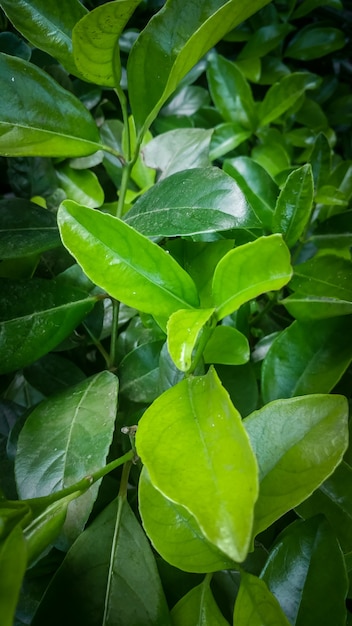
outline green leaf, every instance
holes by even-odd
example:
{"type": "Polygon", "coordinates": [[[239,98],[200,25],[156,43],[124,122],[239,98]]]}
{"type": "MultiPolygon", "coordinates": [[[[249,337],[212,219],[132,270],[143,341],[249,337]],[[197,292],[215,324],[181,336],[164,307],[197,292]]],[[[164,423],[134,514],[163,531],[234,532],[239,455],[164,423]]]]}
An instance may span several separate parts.
{"type": "Polygon", "coordinates": [[[168,338],[167,342],[169,354],[178,368],[184,372],[190,369],[192,362],[192,355],[197,342],[204,328],[211,319],[215,309],[203,309],[191,311],[180,309],[171,315],[168,321],[167,328],[167,332],[168,338]]]}
{"type": "Polygon", "coordinates": [[[158,396],[159,366],[160,353],[163,342],[157,341],[143,344],[137,347],[123,358],[119,366],[120,388],[120,392],[132,401],[150,403],[158,396]]]}
{"type": "Polygon", "coordinates": [[[71,168],[69,165],[65,164],[57,169],[56,171],[61,187],[64,191],[67,198],[76,202],[92,208],[100,207],[104,201],[104,192],[96,175],[91,170],[79,170],[71,168]]]}
{"type": "Polygon", "coordinates": [[[341,318],[311,321],[296,321],[280,333],[272,345],[263,362],[262,375],[262,390],[264,403],[279,398],[291,397],[311,393],[329,393],[339,380],[351,361],[352,357],[352,347],[346,339],[350,332],[351,324],[350,315],[341,318]]]}
{"type": "Polygon", "coordinates": [[[241,60],[262,57],[266,56],[269,52],[277,48],[282,41],[294,28],[288,23],[282,24],[273,24],[263,26],[257,30],[256,30],[242,49],[237,58],[241,60]]]}
{"type": "Polygon", "coordinates": [[[63,88],[46,73],[34,65],[16,57],[11,57],[0,53],[0,91],[8,95],[0,101],[0,153],[6,156],[31,156],[56,157],[83,156],[94,153],[100,148],[98,131],[95,122],[86,108],[75,96],[63,88]],[[22,107],[25,101],[26,107],[22,107]]]}
{"type": "Polygon", "coordinates": [[[149,22],[137,39],[132,49],[128,60],[127,71],[130,100],[138,134],[143,133],[143,129],[147,129],[164,103],[187,73],[225,34],[262,7],[267,4],[269,0],[255,0],[249,4],[240,4],[235,0],[212,0],[206,4],[201,0],[185,4],[183,0],[170,0],[149,22]],[[174,36],[170,38],[170,31],[174,36]]]}
{"type": "Polygon", "coordinates": [[[167,317],[180,308],[191,308],[198,305],[198,298],[195,286],[192,280],[170,255],[166,254],[162,249],[122,221],[109,215],[83,207],[71,201],[64,201],[58,211],[58,222],[63,242],[76,259],[90,279],[114,297],[127,305],[158,317],[167,317]],[[96,263],[98,257],[100,262],[96,263]]]}
{"type": "Polygon", "coordinates": [[[321,8],[323,6],[329,6],[334,8],[338,10],[343,9],[342,1],[338,0],[304,0],[298,6],[295,10],[292,16],[293,19],[297,19],[306,15],[312,11],[317,8],[321,8]]]}
{"type": "Polygon", "coordinates": [[[264,581],[253,575],[246,572],[241,572],[241,582],[239,592],[236,599],[234,614],[234,625],[239,626],[291,626],[274,595],[270,593],[264,581]]]}
{"type": "Polygon", "coordinates": [[[270,590],[276,597],[288,618],[290,623],[299,626],[332,626],[344,626],[346,617],[345,599],[347,591],[347,575],[342,553],[334,532],[324,518],[319,516],[306,521],[299,521],[288,527],[280,536],[270,555],[266,565],[261,575],[270,590]],[[325,568],[322,564],[329,564],[325,568]]]}
{"type": "Polygon", "coordinates": [[[174,606],[171,612],[173,626],[183,626],[187,624],[194,626],[228,626],[228,623],[223,616],[213,597],[210,587],[210,580],[206,577],[202,584],[192,589],[174,606]]]}
{"type": "Polygon", "coordinates": [[[0,373],[6,373],[28,365],[53,349],[71,333],[93,307],[97,300],[97,296],[89,296],[84,292],[76,288],[62,284],[57,280],[48,280],[36,278],[29,281],[21,280],[0,279],[0,349],[2,356],[0,367],[0,373]]]}
{"type": "Polygon", "coordinates": [[[209,62],[207,72],[207,77],[210,91],[214,104],[226,122],[235,122],[245,130],[254,130],[256,125],[256,119],[255,106],[250,86],[240,69],[232,62],[222,56],[212,52],[209,56],[209,62]]]}
{"type": "Polygon", "coordinates": [[[43,252],[60,246],[60,239],[57,227],[55,216],[47,210],[40,207],[26,200],[18,198],[8,198],[0,201],[0,259],[10,259],[17,258],[43,252]]]}
{"type": "Polygon", "coordinates": [[[204,168],[210,166],[209,153],[210,140],[213,132],[211,129],[193,128],[181,128],[169,131],[155,137],[142,148],[142,156],[147,166],[159,170],[161,173],[159,180],[166,178],[174,173],[188,169],[199,168],[204,168]]]}
{"type": "Polygon", "coordinates": [[[352,244],[352,210],[347,210],[324,221],[322,224],[318,225],[311,237],[312,241],[319,247],[336,248],[350,247],[352,244]]]}
{"type": "Polygon", "coordinates": [[[244,423],[258,462],[260,486],[259,497],[255,507],[254,535],[259,533],[288,511],[308,497],[334,470],[341,460],[348,444],[348,409],[345,397],[337,395],[320,395],[316,394],[271,402],[244,419],[244,423]]]}
{"type": "Polygon", "coordinates": [[[248,362],[250,357],[250,351],[247,338],[238,329],[223,325],[216,327],[205,347],[204,352],[204,357],[205,363],[218,363],[228,365],[239,365],[248,362]]]}
{"type": "Polygon", "coordinates": [[[246,197],[237,184],[226,174],[216,167],[210,168],[196,168],[178,172],[159,182],[139,199],[128,213],[125,222],[147,236],[168,236],[187,235],[242,228],[251,228],[260,227],[260,223],[247,201],[246,197]]]}
{"type": "Polygon", "coordinates": [[[167,562],[184,571],[205,573],[234,567],[234,563],[230,560],[205,538],[195,519],[187,509],[167,498],[157,489],[153,486],[145,465],[142,470],[139,482],[139,509],[144,527],[148,536],[155,548],[167,562]]]}
{"type": "Polygon", "coordinates": [[[71,35],[74,25],[86,14],[87,10],[79,0],[62,0],[59,7],[55,0],[10,0],[1,0],[1,6],[10,20],[18,31],[36,47],[43,50],[56,59],[66,68],[69,73],[77,74],[77,69],[73,60],[71,35]]]}
{"type": "Polygon", "coordinates": [[[13,626],[15,616],[15,612],[27,563],[27,551],[21,528],[18,524],[0,545],[0,610],[2,621],[2,626],[13,626]]]}
{"type": "Polygon", "coordinates": [[[234,122],[230,122],[216,126],[212,135],[210,150],[210,159],[213,161],[233,150],[247,140],[252,135],[251,131],[246,130],[238,124],[234,122]]]}
{"type": "Polygon", "coordinates": [[[72,361],[58,354],[51,353],[46,355],[39,360],[32,363],[24,369],[24,375],[26,380],[35,388],[45,396],[49,396],[64,390],[68,387],[76,384],[84,380],[86,376],[82,370],[72,361]]]}
{"type": "Polygon", "coordinates": [[[144,414],[140,420],[136,436],[137,450],[148,470],[153,485],[170,499],[186,508],[195,519],[206,539],[234,561],[243,561],[247,554],[251,535],[253,509],[257,494],[256,463],[239,414],[233,406],[226,391],[222,387],[215,371],[211,368],[206,376],[187,378],[162,394],[144,414]]]}
{"type": "MultiPolygon", "coordinates": [[[[115,423],[118,387],[118,380],[113,374],[104,371],[42,402],[32,411],[19,435],[15,469],[18,492],[21,498],[35,498],[48,495],[71,485],[104,466],[111,442],[115,423]]],[[[70,505],[65,527],[65,533],[69,541],[75,538],[83,528],[98,493],[99,480],[86,493],[70,505]]]]}
{"type": "Polygon", "coordinates": [[[314,89],[318,87],[321,81],[316,75],[306,72],[296,72],[283,77],[281,80],[270,87],[259,107],[259,114],[260,124],[264,126],[281,117],[287,110],[291,108],[304,93],[308,89],[314,89]]]}
{"type": "Polygon", "coordinates": [[[114,87],[119,85],[121,77],[121,64],[119,54],[119,38],[140,0],[119,0],[97,7],[81,19],[73,29],[72,37],[74,61],[84,80],[108,87],[114,87]]]}
{"type": "Polygon", "coordinates": [[[319,133],[315,141],[313,149],[311,154],[310,159],[314,181],[315,189],[316,190],[320,189],[326,182],[329,177],[331,169],[331,149],[327,138],[324,133],[319,133]]]}
{"type": "Polygon", "coordinates": [[[288,177],[282,189],[278,198],[273,216],[273,231],[282,233],[287,246],[290,248],[298,241],[310,219],[313,202],[313,195],[314,189],[312,171],[309,164],[301,167],[291,173],[288,177]]]}
{"type": "Polygon", "coordinates": [[[170,626],[170,619],[154,558],[147,539],[126,501],[120,497],[109,505],[79,537],[68,553],[47,591],[32,622],[33,626],[45,626],[49,623],[54,626],[85,624],[85,626],[114,626],[117,622],[131,626],[153,626],[157,624],[170,626]]]}
{"type": "Polygon", "coordinates": [[[244,303],[267,291],[276,290],[284,286],[290,279],[292,272],[289,252],[280,235],[274,235],[267,237],[262,237],[253,242],[239,246],[225,255],[219,262],[215,270],[213,281],[213,300],[219,320],[237,310],[244,303]]]}
{"type": "Polygon", "coordinates": [[[285,51],[285,56],[290,58],[297,59],[304,61],[308,61],[313,59],[320,58],[344,47],[346,43],[346,38],[342,30],[327,26],[318,26],[309,24],[308,26],[299,30],[290,41],[285,51]]]}

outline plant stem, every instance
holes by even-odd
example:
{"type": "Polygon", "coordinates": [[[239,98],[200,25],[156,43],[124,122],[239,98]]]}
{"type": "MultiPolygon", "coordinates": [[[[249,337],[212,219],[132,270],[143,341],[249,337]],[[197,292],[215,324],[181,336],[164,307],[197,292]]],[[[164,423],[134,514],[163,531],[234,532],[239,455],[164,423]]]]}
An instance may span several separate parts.
{"type": "Polygon", "coordinates": [[[119,314],[120,302],[112,298],[111,297],[113,313],[111,333],[110,352],[109,363],[110,361],[110,368],[108,369],[112,369],[116,366],[117,356],[117,349],[118,327],[119,314]]]}
{"type": "Polygon", "coordinates": [[[111,365],[111,360],[109,355],[101,343],[93,334],[90,330],[88,326],[83,322],[83,324],[82,324],[93,343],[99,351],[103,357],[106,363],[107,368],[110,369],[111,365]]]}

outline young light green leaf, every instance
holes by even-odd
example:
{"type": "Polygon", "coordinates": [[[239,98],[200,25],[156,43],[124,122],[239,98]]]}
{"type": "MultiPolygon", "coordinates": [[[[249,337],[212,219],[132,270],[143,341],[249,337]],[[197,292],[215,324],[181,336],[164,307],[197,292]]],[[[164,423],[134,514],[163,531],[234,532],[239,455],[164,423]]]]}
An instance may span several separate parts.
{"type": "Polygon", "coordinates": [[[316,75],[305,72],[296,72],[283,77],[280,81],[271,86],[267,92],[259,108],[259,117],[261,126],[264,126],[275,120],[285,113],[305,92],[308,89],[314,89],[319,85],[321,81],[316,75]]]}
{"type": "Polygon", "coordinates": [[[104,201],[104,192],[96,175],[90,170],[79,170],[71,168],[67,163],[57,169],[56,172],[61,187],[64,191],[67,198],[76,202],[92,208],[100,207],[104,201]]]}
{"type": "Polygon", "coordinates": [[[235,601],[234,622],[235,626],[290,626],[289,622],[282,610],[276,598],[269,590],[264,581],[253,575],[243,571],[241,574],[241,582],[239,592],[235,601]]]}
{"type": "Polygon", "coordinates": [[[171,612],[173,626],[185,626],[185,624],[192,624],[192,626],[228,626],[228,622],[223,616],[214,599],[210,586],[210,579],[206,578],[202,584],[192,589],[174,606],[171,612]]]}
{"type": "Polygon", "coordinates": [[[192,356],[194,349],[202,331],[213,315],[215,309],[201,309],[192,311],[180,309],[171,315],[168,321],[167,328],[167,333],[168,337],[167,342],[169,353],[177,367],[184,372],[190,369],[192,362],[192,356]]]}
{"type": "Polygon", "coordinates": [[[280,289],[288,282],[292,274],[289,251],[282,239],[281,235],[272,235],[268,237],[262,237],[253,242],[239,246],[229,252],[221,259],[216,268],[213,279],[213,300],[219,320],[237,310],[244,303],[267,291],[280,289]]]}
{"type": "Polygon", "coordinates": [[[342,552],[333,530],[322,516],[318,516],[305,521],[299,521],[287,527],[280,537],[270,554],[261,576],[271,591],[278,600],[290,623],[299,626],[314,626],[318,624],[322,626],[341,626],[345,625],[346,613],[345,602],[348,586],[347,574],[342,552]],[[322,567],[325,562],[328,566],[322,567]]]}
{"type": "Polygon", "coordinates": [[[71,201],[64,201],[59,209],[58,220],[61,235],[64,244],[82,267],[89,278],[115,298],[132,307],[155,316],[167,318],[178,308],[191,308],[198,305],[198,296],[194,283],[190,277],[173,258],[152,242],[122,221],[109,215],[83,207],[71,201]],[[95,262],[99,258],[99,265],[95,262]]]}
{"type": "Polygon", "coordinates": [[[281,191],[277,201],[273,216],[273,232],[281,232],[287,245],[290,249],[296,243],[302,234],[310,218],[313,202],[314,185],[311,167],[307,164],[293,171],[288,177],[281,191]]]}
{"type": "Polygon", "coordinates": [[[115,87],[119,85],[121,76],[121,66],[119,54],[119,38],[125,26],[141,0],[116,0],[95,8],[81,19],[74,28],[72,33],[73,53],[75,63],[84,79],[99,85],[110,87],[115,87]]]}
{"type": "Polygon", "coordinates": [[[94,153],[100,148],[99,135],[96,124],[84,105],[72,94],[62,87],[45,72],[34,65],[21,59],[0,53],[0,91],[7,94],[0,102],[0,154],[7,156],[31,156],[56,157],[83,156],[94,153]],[[22,107],[25,101],[26,107],[22,107]]]}
{"type": "Polygon", "coordinates": [[[262,370],[262,391],[264,403],[279,398],[285,398],[312,393],[329,393],[339,380],[351,361],[352,357],[352,346],[346,339],[350,332],[351,324],[351,316],[345,316],[341,318],[311,321],[296,321],[280,333],[269,350],[264,360],[262,370]]]}
{"type": "Polygon", "coordinates": [[[68,553],[47,591],[33,620],[33,626],[43,626],[49,623],[54,626],[85,624],[85,626],[114,626],[117,622],[131,626],[153,626],[157,624],[170,626],[169,614],[152,551],[145,535],[125,499],[120,497],[109,505],[79,537],[68,553]]]}
{"type": "Polygon", "coordinates": [[[0,611],[2,622],[2,626],[13,626],[16,608],[27,564],[27,550],[21,527],[18,524],[0,545],[0,611]]]}
{"type": "Polygon", "coordinates": [[[321,395],[317,394],[275,401],[266,405],[246,418],[244,422],[259,466],[260,493],[255,509],[254,535],[265,529],[285,513],[306,499],[334,470],[341,460],[348,444],[348,411],[346,398],[338,395],[321,395]]]}
{"type": "Polygon", "coordinates": [[[147,236],[167,236],[188,235],[240,228],[257,228],[262,226],[247,201],[246,196],[235,182],[226,174],[216,167],[208,168],[195,168],[175,173],[158,183],[140,198],[126,216],[126,223],[147,236]]]}
{"type": "MultiPolygon", "coordinates": [[[[71,485],[87,475],[99,469],[104,465],[112,439],[116,414],[118,386],[118,379],[107,371],[98,374],[67,390],[40,403],[29,416],[19,436],[15,469],[18,492],[21,498],[32,498],[48,495],[71,485]],[[36,446],[31,445],[35,440],[36,446]]],[[[72,541],[81,531],[90,513],[99,488],[98,480],[88,491],[77,500],[71,503],[65,525],[65,532],[67,539],[72,541]]]]}
{"type": "Polygon", "coordinates": [[[146,468],[144,465],[139,482],[139,509],[145,530],[154,547],[167,562],[184,571],[205,573],[234,567],[234,563],[229,559],[205,538],[195,519],[186,508],[165,497],[160,491],[153,486],[146,468]]]}
{"type": "Polygon", "coordinates": [[[56,59],[64,66],[69,73],[78,74],[72,54],[72,30],[74,25],[88,12],[79,0],[61,0],[59,7],[56,0],[1,0],[1,6],[10,20],[18,31],[36,47],[43,50],[56,59]]]}
{"type": "Polygon", "coordinates": [[[228,365],[238,365],[246,363],[250,357],[250,351],[248,341],[244,334],[236,329],[229,326],[222,325],[216,327],[205,347],[203,355],[205,363],[218,363],[228,365]]]}
{"type": "Polygon", "coordinates": [[[206,4],[201,0],[195,0],[191,3],[186,3],[182,0],[170,0],[149,22],[137,39],[131,51],[128,61],[127,70],[129,91],[132,110],[136,123],[137,134],[143,134],[155,118],[159,110],[187,73],[225,34],[262,7],[268,4],[268,0],[254,0],[249,4],[238,3],[237,0],[212,0],[206,4]],[[170,31],[174,36],[170,38],[170,31]]]}
{"type": "Polygon", "coordinates": [[[227,394],[212,367],[207,375],[185,379],[164,393],[149,407],[140,420],[136,437],[137,451],[148,470],[153,485],[168,498],[186,508],[195,519],[206,539],[231,559],[242,562],[247,555],[251,534],[254,503],[257,497],[257,476],[256,463],[239,414],[233,406],[227,394]]]}

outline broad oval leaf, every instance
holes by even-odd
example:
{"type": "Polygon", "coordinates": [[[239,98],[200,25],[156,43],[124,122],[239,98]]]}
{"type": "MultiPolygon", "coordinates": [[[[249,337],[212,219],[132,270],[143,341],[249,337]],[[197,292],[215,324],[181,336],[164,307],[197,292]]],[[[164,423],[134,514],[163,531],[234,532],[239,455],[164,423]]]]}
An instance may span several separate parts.
{"type": "Polygon", "coordinates": [[[69,165],[65,164],[57,169],[56,172],[61,187],[64,191],[68,199],[75,201],[91,208],[96,208],[101,206],[104,201],[104,192],[96,175],[89,169],[84,170],[72,169],[69,165]]]}
{"type": "Polygon", "coordinates": [[[97,126],[84,105],[72,94],[63,88],[46,73],[34,65],[21,59],[0,53],[0,91],[7,94],[0,101],[0,153],[6,156],[31,156],[56,157],[83,156],[94,153],[101,148],[97,126]],[[22,107],[25,101],[26,107],[22,107]]]}
{"type": "Polygon", "coordinates": [[[27,550],[22,530],[19,524],[12,531],[0,545],[0,609],[2,621],[2,626],[13,626],[18,601],[27,564],[27,550]]]}
{"type": "Polygon", "coordinates": [[[193,516],[186,508],[165,497],[160,491],[153,486],[146,468],[144,465],[139,482],[139,508],[145,530],[154,547],[167,562],[184,571],[199,573],[213,572],[234,567],[234,563],[218,550],[206,539],[193,516]]]}
{"type": "Polygon", "coordinates": [[[281,608],[279,603],[273,594],[269,590],[264,581],[253,575],[246,572],[241,572],[241,582],[239,592],[236,598],[234,614],[234,624],[237,626],[290,626],[290,623],[281,608]]]}
{"type": "MultiPolygon", "coordinates": [[[[32,412],[26,421],[19,437],[15,468],[18,492],[21,498],[35,498],[48,495],[71,485],[102,467],[105,463],[113,435],[117,405],[118,379],[110,372],[102,372],[40,403],[32,412]]],[[[65,534],[71,542],[82,530],[98,493],[99,480],[90,489],[77,500],[71,503],[65,525],[65,534]]]]}
{"type": "Polygon", "coordinates": [[[99,85],[110,87],[118,86],[121,78],[121,67],[119,55],[119,38],[126,24],[141,0],[117,0],[97,7],[82,18],[75,26],[72,33],[73,53],[75,63],[84,79],[99,85]]]}
{"type": "Polygon", "coordinates": [[[264,126],[275,120],[285,113],[305,92],[308,89],[314,89],[320,84],[321,80],[316,75],[305,72],[298,72],[284,76],[281,80],[270,87],[259,107],[258,113],[261,125],[264,126]]]}
{"type": "Polygon", "coordinates": [[[327,26],[322,26],[310,25],[305,28],[299,30],[289,43],[285,51],[285,56],[291,58],[298,59],[304,61],[310,60],[322,57],[344,47],[346,43],[346,38],[342,30],[327,26]]]}
{"type": "Polygon", "coordinates": [[[254,535],[259,533],[288,511],[306,499],[334,470],[341,460],[348,444],[348,408],[346,398],[338,395],[320,395],[316,394],[271,402],[244,419],[244,423],[258,462],[260,486],[259,496],[255,509],[254,535]]]}
{"type": "Polygon", "coordinates": [[[178,172],[159,182],[139,199],[128,213],[124,221],[146,236],[167,236],[188,235],[234,229],[260,228],[261,224],[247,201],[246,196],[235,182],[226,174],[216,167],[208,168],[195,168],[178,172]]]}
{"type": "Polygon", "coordinates": [[[288,282],[292,274],[289,251],[282,239],[281,235],[273,235],[266,237],[262,237],[253,242],[239,246],[225,255],[219,262],[214,272],[212,288],[213,300],[218,318],[221,319],[237,310],[244,303],[267,291],[280,289],[288,282]]]}
{"type": "Polygon", "coordinates": [[[195,285],[190,277],[173,258],[154,243],[117,218],[79,205],[71,201],[64,201],[59,209],[58,220],[61,236],[64,244],[82,267],[89,278],[115,298],[132,307],[161,318],[167,318],[178,308],[191,308],[198,305],[198,297],[195,285]],[[99,264],[95,261],[99,257],[99,264]]]}
{"type": "Polygon", "coordinates": [[[185,624],[197,626],[228,626],[228,623],[222,614],[214,599],[210,586],[210,580],[206,577],[203,583],[192,589],[174,606],[171,612],[173,626],[185,626],[185,624]]]}
{"type": "Polygon", "coordinates": [[[192,357],[194,349],[201,333],[205,326],[211,319],[215,309],[201,309],[192,311],[180,309],[170,316],[167,326],[167,332],[168,338],[167,343],[169,353],[177,367],[184,372],[190,369],[192,362],[192,357]]]}
{"type": "Polygon", "coordinates": [[[23,199],[17,198],[8,198],[0,201],[0,259],[8,259],[17,258],[30,255],[35,253],[40,254],[45,251],[60,246],[60,239],[55,216],[50,212],[35,204],[23,199]]]}
{"type": "Polygon", "coordinates": [[[245,335],[235,328],[229,326],[221,325],[215,327],[214,331],[206,345],[204,351],[204,361],[207,363],[214,363],[228,365],[239,365],[248,362],[250,357],[250,350],[248,341],[245,335]]]}
{"type": "Polygon", "coordinates": [[[313,204],[313,200],[314,186],[311,166],[307,164],[293,171],[288,177],[282,189],[278,198],[273,216],[273,232],[281,232],[287,245],[290,248],[298,241],[309,221],[313,204]]]}
{"type": "Polygon", "coordinates": [[[149,407],[140,420],[136,436],[137,451],[148,470],[153,485],[170,499],[183,506],[193,515],[206,539],[234,561],[243,561],[246,557],[251,536],[253,508],[257,497],[257,472],[255,460],[239,414],[233,406],[226,391],[222,387],[215,371],[211,368],[207,375],[185,379],[164,393],[149,407]]]}

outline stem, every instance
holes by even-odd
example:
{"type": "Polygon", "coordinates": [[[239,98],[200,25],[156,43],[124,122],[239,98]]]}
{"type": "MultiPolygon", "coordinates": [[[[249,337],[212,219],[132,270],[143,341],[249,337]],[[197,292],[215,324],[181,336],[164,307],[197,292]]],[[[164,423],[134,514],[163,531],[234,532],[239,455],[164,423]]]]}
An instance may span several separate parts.
{"type": "Polygon", "coordinates": [[[99,351],[103,357],[106,363],[107,368],[110,369],[111,365],[111,360],[109,355],[101,343],[93,334],[90,330],[88,326],[83,322],[83,324],[82,324],[93,343],[99,351]]]}
{"type": "Polygon", "coordinates": [[[110,364],[110,369],[116,367],[117,353],[118,324],[120,303],[119,301],[112,298],[111,300],[112,302],[113,313],[111,333],[110,352],[109,362],[110,364]]]}

